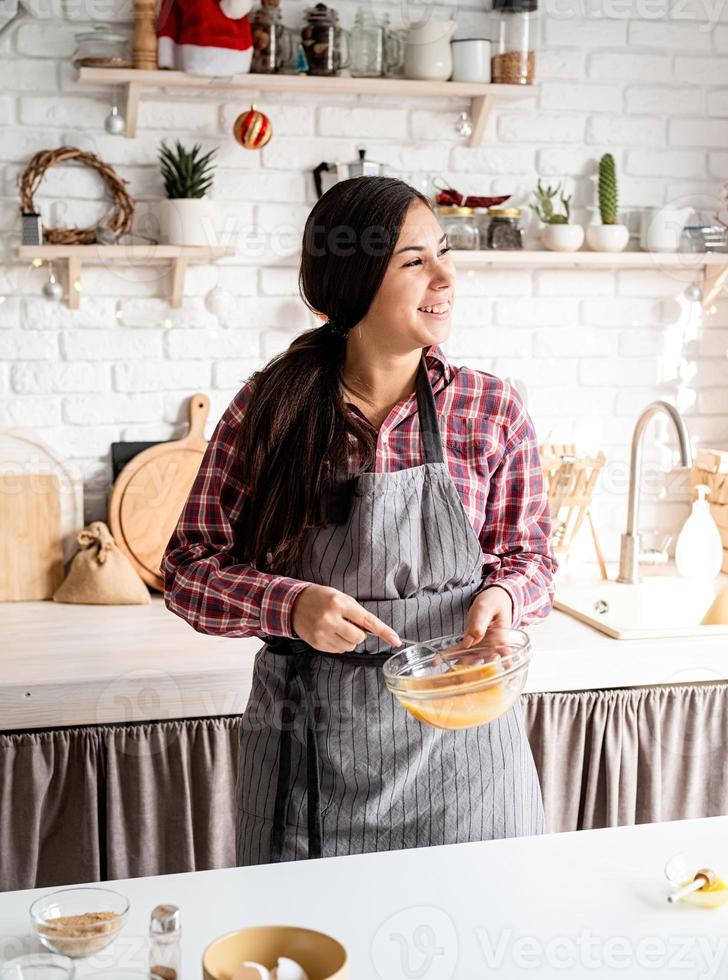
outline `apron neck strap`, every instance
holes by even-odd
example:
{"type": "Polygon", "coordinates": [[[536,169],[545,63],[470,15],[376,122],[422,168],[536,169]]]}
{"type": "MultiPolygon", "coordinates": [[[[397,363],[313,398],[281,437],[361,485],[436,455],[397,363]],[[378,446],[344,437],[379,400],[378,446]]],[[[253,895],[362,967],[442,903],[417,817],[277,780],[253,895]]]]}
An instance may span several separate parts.
{"type": "Polygon", "coordinates": [[[416,389],[421,435],[426,463],[440,463],[444,461],[444,456],[432,387],[429,376],[425,355],[425,351],[423,348],[417,378],[416,389]]]}

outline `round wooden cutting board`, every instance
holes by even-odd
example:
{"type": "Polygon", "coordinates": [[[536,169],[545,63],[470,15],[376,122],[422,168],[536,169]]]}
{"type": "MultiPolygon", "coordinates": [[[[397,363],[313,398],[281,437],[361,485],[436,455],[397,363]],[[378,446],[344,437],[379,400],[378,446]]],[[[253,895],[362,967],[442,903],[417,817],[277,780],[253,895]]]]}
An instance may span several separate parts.
{"type": "Polygon", "coordinates": [[[211,403],[206,395],[198,392],[189,399],[189,432],[183,439],[158,444],[138,454],[121,471],[114,485],[109,504],[109,525],[117,544],[147,584],[162,592],[164,587],[160,572],[160,562],[194,482],[207,445],[203,434],[211,403]]]}

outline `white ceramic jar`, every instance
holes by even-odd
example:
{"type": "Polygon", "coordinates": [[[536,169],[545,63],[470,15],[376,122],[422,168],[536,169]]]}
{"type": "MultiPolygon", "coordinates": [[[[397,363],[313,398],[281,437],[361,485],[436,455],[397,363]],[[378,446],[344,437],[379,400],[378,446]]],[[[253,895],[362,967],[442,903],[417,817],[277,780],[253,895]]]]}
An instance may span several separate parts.
{"type": "Polygon", "coordinates": [[[466,39],[452,39],[451,46],[453,64],[452,81],[487,83],[491,82],[491,44],[489,40],[481,38],[468,38],[466,39]]]}

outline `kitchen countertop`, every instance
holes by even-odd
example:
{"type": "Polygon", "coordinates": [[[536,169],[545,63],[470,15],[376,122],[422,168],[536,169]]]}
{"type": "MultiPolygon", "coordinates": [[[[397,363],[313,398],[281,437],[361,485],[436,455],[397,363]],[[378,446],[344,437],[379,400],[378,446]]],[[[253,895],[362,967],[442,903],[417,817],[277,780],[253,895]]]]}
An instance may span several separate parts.
{"type": "MultiPolygon", "coordinates": [[[[0,663],[0,727],[7,730],[218,716],[241,713],[250,691],[254,654],[262,645],[260,638],[228,638],[202,635],[166,609],[157,594],[149,606],[87,606],[48,602],[0,603],[0,635],[4,641],[0,663]]],[[[526,684],[526,692],[554,692],[728,680],[728,638],[724,635],[647,640],[614,640],[561,612],[555,611],[544,621],[528,627],[535,653],[526,684]]]]}
{"type": "MultiPolygon", "coordinates": [[[[169,902],[179,905],[182,924],[182,980],[197,980],[201,975],[200,959],[205,946],[219,935],[253,924],[294,924],[329,932],[348,948],[351,980],[402,980],[416,976],[424,980],[468,980],[498,971],[501,976],[646,978],[676,974],[687,980],[725,976],[728,970],[727,909],[707,910],[666,902],[668,884],[662,871],[667,858],[699,842],[701,862],[721,868],[719,856],[727,853],[728,816],[428,848],[109,882],[131,901],[131,911],[124,931],[112,946],[89,960],[77,961],[77,977],[114,965],[145,970],[149,914],[156,903],[169,902]]],[[[0,959],[22,954],[28,947],[28,907],[35,898],[53,889],[0,893],[0,959]]]]}

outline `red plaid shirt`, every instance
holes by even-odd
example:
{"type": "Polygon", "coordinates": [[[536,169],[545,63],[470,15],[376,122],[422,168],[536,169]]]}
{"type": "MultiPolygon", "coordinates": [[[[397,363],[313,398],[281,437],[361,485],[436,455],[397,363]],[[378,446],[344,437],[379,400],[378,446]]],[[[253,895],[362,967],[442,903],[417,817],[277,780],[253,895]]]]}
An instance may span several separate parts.
{"type": "MultiPolygon", "coordinates": [[[[507,591],[513,603],[513,625],[523,625],[548,615],[553,601],[553,575],[557,567],[550,540],[550,518],[533,426],[519,395],[509,384],[485,372],[451,365],[439,347],[430,347],[426,355],[448,467],[466,513],[479,538],[483,553],[483,588],[496,585],[507,591]]],[[[292,637],[292,603],[308,582],[263,572],[236,559],[232,529],[239,514],[242,489],[235,472],[234,446],[236,429],[243,423],[251,388],[247,383],[231,402],[215,429],[189,496],[162,560],[166,605],[201,632],[236,637],[263,635],[292,637]]],[[[424,462],[415,393],[396,405],[378,432],[375,471],[386,472],[419,466],[424,462]]],[[[349,409],[362,415],[352,403],[349,409]]]]}

